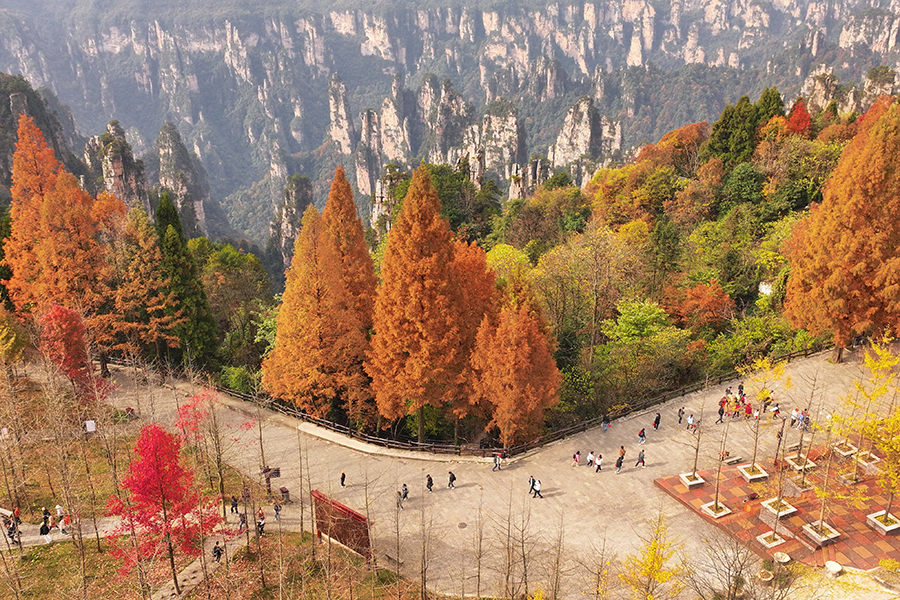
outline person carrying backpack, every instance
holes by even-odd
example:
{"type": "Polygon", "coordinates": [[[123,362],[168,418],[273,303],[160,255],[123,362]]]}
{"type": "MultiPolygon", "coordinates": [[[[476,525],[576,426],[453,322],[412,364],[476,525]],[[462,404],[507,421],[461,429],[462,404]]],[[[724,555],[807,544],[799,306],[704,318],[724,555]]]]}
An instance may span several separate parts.
{"type": "Polygon", "coordinates": [[[216,541],[213,549],[212,550],[212,554],[214,559],[216,563],[220,563],[223,553],[224,553],[223,548],[219,545],[219,541],[216,541]]]}

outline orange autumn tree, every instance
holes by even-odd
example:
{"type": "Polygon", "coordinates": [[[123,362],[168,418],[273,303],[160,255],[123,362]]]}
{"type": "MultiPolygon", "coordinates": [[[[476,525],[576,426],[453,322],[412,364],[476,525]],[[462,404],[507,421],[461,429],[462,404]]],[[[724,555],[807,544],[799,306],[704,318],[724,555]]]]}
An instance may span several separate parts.
{"type": "Polygon", "coordinates": [[[373,262],[366,248],[362,223],[358,216],[352,190],[346,178],[343,166],[338,166],[323,213],[328,233],[337,249],[340,260],[340,274],[346,290],[352,300],[352,305],[364,333],[371,331],[376,285],[373,262]]]}
{"type": "Polygon", "coordinates": [[[365,367],[372,380],[379,412],[387,419],[396,420],[408,414],[417,415],[419,442],[425,441],[425,406],[441,407],[454,400],[459,389],[461,340],[456,293],[452,274],[453,248],[448,223],[440,217],[440,201],[425,165],[416,170],[396,221],[389,234],[381,270],[383,281],[377,292],[374,317],[374,334],[365,367]]]}
{"type": "Polygon", "coordinates": [[[70,308],[84,315],[91,338],[102,337],[103,319],[98,315],[108,296],[108,282],[111,275],[106,246],[99,239],[109,215],[99,214],[100,210],[124,214],[124,204],[106,196],[99,203],[80,187],[76,178],[61,167],[31,118],[23,115],[19,122],[17,149],[13,158],[11,218],[11,233],[4,246],[6,264],[13,272],[6,283],[11,299],[19,312],[40,314],[53,304],[70,308]]]}
{"type": "Polygon", "coordinates": [[[368,398],[365,375],[362,368],[365,338],[341,278],[340,259],[337,250],[326,232],[326,224],[317,210],[311,205],[304,214],[300,233],[295,243],[293,260],[286,274],[286,286],[281,307],[277,317],[275,346],[263,363],[263,387],[273,395],[293,402],[310,414],[319,418],[333,417],[333,409],[343,409],[355,423],[362,424],[368,420],[364,400],[368,398]]]}
{"type": "Polygon", "coordinates": [[[114,296],[114,308],[110,314],[110,329],[115,341],[114,349],[132,356],[144,354],[162,356],[166,347],[173,348],[178,346],[179,340],[174,329],[184,321],[177,298],[170,288],[170,280],[163,266],[163,258],[156,229],[143,209],[137,208],[130,212],[123,232],[115,244],[114,262],[116,274],[114,296]]]}
{"type": "Polygon", "coordinates": [[[486,253],[477,244],[456,240],[454,244],[454,254],[452,270],[456,295],[456,306],[459,313],[460,351],[458,355],[459,391],[451,402],[450,409],[458,426],[459,420],[468,415],[476,403],[473,386],[474,378],[470,358],[475,346],[477,334],[482,321],[487,317],[492,323],[496,321],[497,303],[496,274],[488,267],[486,253]]]}
{"type": "Polygon", "coordinates": [[[671,308],[681,322],[689,326],[695,333],[704,330],[712,332],[720,332],[731,319],[735,310],[735,304],[733,300],[714,277],[707,283],[700,283],[674,293],[674,304],[671,308]]]}
{"type": "Polygon", "coordinates": [[[510,299],[501,310],[496,325],[485,319],[479,329],[475,349],[471,359],[475,372],[474,391],[479,401],[488,403],[493,407],[492,418],[487,427],[498,427],[504,448],[516,442],[528,441],[538,435],[544,422],[544,412],[558,403],[561,377],[552,355],[552,348],[541,316],[532,303],[510,299]]]}
{"type": "Polygon", "coordinates": [[[880,101],[866,114],[857,134],[843,152],[836,168],[823,193],[823,203],[812,208],[810,216],[799,223],[786,249],[791,265],[785,313],[795,327],[804,327],[815,333],[830,329],[833,333],[837,360],[854,335],[864,333],[882,334],[886,328],[896,335],[900,332],[900,188],[900,172],[894,167],[900,158],[900,108],[880,101]]]}

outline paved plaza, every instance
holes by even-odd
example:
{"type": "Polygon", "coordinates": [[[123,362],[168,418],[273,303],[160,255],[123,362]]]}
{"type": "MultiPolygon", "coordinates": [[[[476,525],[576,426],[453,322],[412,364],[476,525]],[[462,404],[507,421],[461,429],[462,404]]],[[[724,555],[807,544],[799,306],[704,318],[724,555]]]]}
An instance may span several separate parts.
{"type": "MultiPolygon", "coordinates": [[[[685,428],[688,414],[701,420],[703,433],[698,468],[706,471],[716,465],[722,426],[713,424],[726,383],[614,421],[608,431],[593,429],[504,462],[502,470],[493,472],[490,458],[446,457],[374,447],[226,396],[218,420],[228,432],[227,461],[249,477],[258,478],[262,460],[255,419],[261,420],[265,464],[281,469],[282,478],[273,480],[273,487],[286,486],[296,498],[314,488],[371,518],[376,561],[383,567],[395,569],[399,558],[401,573],[415,580],[420,577],[422,548],[426,548],[428,586],[445,594],[474,594],[480,578],[481,595],[503,594],[510,546],[516,546],[514,578],[521,581],[523,565],[528,569],[529,591],[548,588],[552,572],[561,572],[561,596],[571,598],[592,592],[591,571],[603,547],[620,557],[638,549],[651,521],[662,511],[668,523],[670,535],[679,541],[687,555],[698,556],[718,529],[654,485],[654,480],[689,471],[694,461],[694,436],[685,428]],[[583,458],[591,451],[604,455],[602,472],[586,467],[583,458]],[[402,512],[396,509],[396,493],[405,482],[411,492],[402,512]],[[528,492],[530,475],[542,481],[542,498],[533,498],[528,492]],[[626,447],[625,467],[616,475],[614,465],[620,446],[626,447]],[[646,452],[646,468],[634,467],[640,449],[646,452]],[[427,473],[435,479],[433,494],[424,489],[427,473]],[[447,489],[449,470],[457,475],[456,489],[447,489]],[[661,413],[660,431],[653,431],[652,422],[657,411],[661,413]],[[571,466],[574,451],[581,451],[582,466],[571,466]],[[638,430],[647,430],[647,443],[638,446],[638,430]],[[685,424],[677,424],[677,411],[685,407],[685,424]],[[346,487],[340,487],[340,473],[346,473],[346,487]]],[[[843,364],[833,365],[827,352],[788,365],[793,387],[775,393],[784,415],[795,406],[813,406],[813,421],[824,418],[852,388],[854,379],[867,377],[859,355],[850,352],[843,364]]],[[[199,390],[179,382],[174,388],[140,392],[142,416],[166,423],[172,422],[175,405],[199,390]]],[[[753,436],[750,424],[740,419],[729,426],[728,451],[749,459],[753,436]]],[[[128,386],[126,369],[117,373],[121,386],[113,401],[124,406],[135,406],[139,394],[128,386]]],[[[759,456],[773,457],[776,440],[774,423],[762,423],[759,456]]],[[[283,512],[288,523],[299,520],[299,504],[295,502],[283,512]]],[[[875,590],[864,594],[870,600],[895,596],[875,590]]],[[[790,445],[800,433],[792,429],[785,435],[790,445]]],[[[833,597],[853,597],[843,592],[833,597]]]]}

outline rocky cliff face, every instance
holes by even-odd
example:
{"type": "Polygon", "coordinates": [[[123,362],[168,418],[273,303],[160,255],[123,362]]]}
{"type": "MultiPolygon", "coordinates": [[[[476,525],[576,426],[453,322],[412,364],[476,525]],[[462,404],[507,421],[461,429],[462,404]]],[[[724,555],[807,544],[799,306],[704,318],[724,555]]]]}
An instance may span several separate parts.
{"type": "Polygon", "coordinates": [[[109,119],[117,117],[132,139],[152,139],[163,121],[177,122],[186,145],[208,172],[212,196],[223,199],[232,222],[257,240],[264,237],[288,175],[300,172],[312,175],[316,201],[324,203],[325,177],[339,161],[363,172],[350,175],[362,192],[373,190],[373,172],[388,162],[473,159],[481,147],[486,173],[502,177],[529,170],[521,156],[553,146],[555,168],[582,149],[595,159],[644,140],[651,141],[686,122],[715,119],[725,103],[773,84],[792,99],[808,76],[822,66],[845,81],[861,81],[869,65],[897,66],[900,59],[900,7],[888,0],[781,0],[772,4],[737,0],[674,0],[667,4],[648,0],[578,1],[492,7],[452,5],[430,8],[352,7],[329,10],[299,4],[296,11],[272,10],[261,0],[256,14],[279,14],[275,17],[205,15],[201,4],[185,0],[177,18],[137,14],[122,6],[113,18],[91,14],[81,23],[7,10],[0,21],[0,70],[21,73],[35,86],[46,86],[71,107],[82,131],[102,131],[109,119]],[[583,96],[592,97],[599,117],[580,121],[585,127],[560,140],[566,113],[583,96]],[[516,117],[489,115],[487,107],[500,98],[517,106],[516,117]]]}
{"type": "Polygon", "coordinates": [[[265,259],[267,271],[277,278],[281,277],[281,281],[275,281],[275,288],[283,288],[283,276],[293,257],[294,245],[301,229],[303,213],[313,202],[313,186],[309,178],[304,176],[293,176],[288,179],[274,217],[270,224],[268,241],[265,251],[265,259]]]}
{"type": "Polygon", "coordinates": [[[167,191],[178,210],[186,236],[195,237],[207,234],[207,207],[211,202],[205,171],[192,158],[174,124],[166,122],[156,140],[155,146],[158,157],[158,169],[157,178],[160,188],[167,191]]]}
{"type": "Polygon", "coordinates": [[[54,149],[57,159],[61,161],[70,172],[87,180],[89,176],[80,160],[70,149],[83,146],[84,140],[71,128],[67,128],[71,123],[71,116],[49,90],[34,90],[24,78],[0,73],[0,203],[8,204],[10,200],[9,187],[11,183],[13,155],[15,151],[16,135],[20,116],[24,114],[34,119],[35,123],[41,130],[49,146],[54,149]]]}
{"type": "Polygon", "coordinates": [[[143,162],[134,158],[131,147],[126,140],[125,133],[117,121],[111,121],[103,135],[91,137],[84,147],[84,159],[89,170],[102,184],[102,188],[115,196],[129,208],[143,208],[148,215],[153,216],[153,209],[150,204],[148,195],[143,162]]]}

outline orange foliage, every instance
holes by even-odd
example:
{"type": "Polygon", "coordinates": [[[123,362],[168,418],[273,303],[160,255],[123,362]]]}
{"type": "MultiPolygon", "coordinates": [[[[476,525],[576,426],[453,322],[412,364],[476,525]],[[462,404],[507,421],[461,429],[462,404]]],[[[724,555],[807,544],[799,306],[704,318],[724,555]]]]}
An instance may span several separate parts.
{"type": "Polygon", "coordinates": [[[346,290],[349,295],[358,320],[364,332],[368,332],[372,327],[372,321],[376,284],[373,262],[366,249],[363,227],[353,199],[353,193],[342,166],[337,166],[323,216],[329,235],[337,248],[340,259],[340,273],[346,290]]]}
{"type": "Polygon", "coordinates": [[[833,123],[824,128],[817,136],[815,140],[826,144],[834,142],[845,142],[851,140],[856,130],[855,125],[847,125],[839,123],[833,123]]]}
{"type": "Polygon", "coordinates": [[[347,292],[341,277],[340,256],[326,230],[326,224],[315,208],[311,205],[304,214],[301,232],[295,243],[294,256],[286,275],[286,285],[282,305],[277,318],[275,346],[263,363],[263,386],[273,395],[293,402],[313,416],[326,417],[335,408],[343,408],[357,425],[371,422],[372,413],[366,379],[361,365],[366,346],[366,341],[352,305],[353,299],[347,292]]]}
{"type": "Polygon", "coordinates": [[[125,229],[116,245],[115,260],[117,275],[117,283],[114,293],[114,310],[110,317],[109,327],[111,334],[119,336],[114,348],[134,356],[145,350],[158,350],[165,346],[172,348],[179,346],[179,339],[173,330],[185,321],[176,296],[170,289],[170,279],[165,272],[162,253],[156,229],[142,209],[136,209],[131,212],[125,229]]]}
{"type": "Polygon", "coordinates": [[[457,296],[455,301],[459,314],[460,348],[458,369],[460,373],[460,390],[452,404],[453,413],[458,419],[466,416],[475,402],[474,392],[472,388],[474,378],[469,359],[475,346],[476,338],[479,327],[486,317],[491,323],[496,321],[497,305],[496,275],[488,266],[485,252],[476,244],[458,240],[454,244],[454,253],[452,271],[457,296]]]}
{"type": "Polygon", "coordinates": [[[681,321],[686,324],[694,331],[705,328],[711,328],[716,331],[721,331],[733,315],[735,304],[716,279],[711,279],[708,284],[698,284],[684,290],[680,303],[675,310],[681,321]]]}
{"type": "Polygon", "coordinates": [[[499,427],[501,441],[506,448],[516,442],[532,440],[540,431],[544,420],[544,412],[558,402],[561,376],[553,359],[550,346],[538,313],[530,309],[529,303],[510,302],[502,308],[496,327],[486,318],[479,329],[472,364],[476,371],[475,392],[478,400],[493,405],[493,415],[488,427],[499,427]]]}
{"type": "Polygon", "coordinates": [[[124,214],[124,204],[106,195],[100,205],[87,193],[81,189],[75,177],[63,170],[30,117],[22,115],[19,124],[17,149],[14,158],[11,215],[11,233],[5,244],[6,263],[13,272],[7,284],[12,300],[19,311],[41,313],[54,303],[84,314],[93,341],[104,339],[103,320],[97,311],[109,296],[108,284],[111,274],[108,249],[99,239],[107,224],[124,214]],[[101,208],[104,213],[105,220],[97,220],[101,208]]]}
{"type": "Polygon", "coordinates": [[[835,344],[844,348],[857,333],[881,333],[885,328],[900,334],[900,173],[894,167],[900,156],[900,108],[879,102],[867,114],[856,135],[844,151],[824,192],[821,206],[813,210],[809,219],[794,231],[788,254],[792,268],[787,290],[786,314],[795,326],[804,327],[815,333],[825,329],[833,330],[835,344]]]}
{"type": "Polygon", "coordinates": [[[691,180],[682,190],[678,191],[673,199],[667,200],[664,204],[664,211],[679,227],[692,228],[702,221],[712,218],[718,194],[721,189],[724,176],[724,168],[722,160],[718,158],[711,158],[699,168],[696,180],[691,180]]]}
{"type": "Polygon", "coordinates": [[[419,438],[424,439],[424,406],[429,405],[439,407],[455,399],[460,385],[459,365],[462,340],[452,272],[453,250],[449,225],[440,215],[440,201],[424,164],[416,170],[396,221],[390,232],[382,265],[382,283],[377,292],[374,316],[374,333],[365,368],[371,377],[379,412],[388,419],[398,419],[407,414],[419,414],[419,438]]]}

